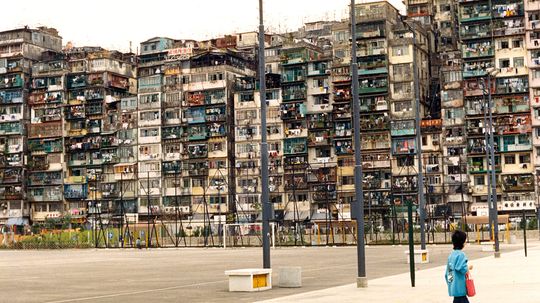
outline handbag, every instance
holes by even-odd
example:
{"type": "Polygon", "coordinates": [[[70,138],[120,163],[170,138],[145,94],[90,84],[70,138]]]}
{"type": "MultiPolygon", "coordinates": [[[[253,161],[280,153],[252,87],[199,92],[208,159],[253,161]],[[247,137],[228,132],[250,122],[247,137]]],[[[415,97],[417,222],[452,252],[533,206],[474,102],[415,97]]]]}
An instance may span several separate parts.
{"type": "Polygon", "coordinates": [[[471,276],[468,271],[466,274],[466,289],[467,295],[468,297],[472,297],[475,296],[476,292],[475,288],[474,281],[471,277],[471,276]]]}

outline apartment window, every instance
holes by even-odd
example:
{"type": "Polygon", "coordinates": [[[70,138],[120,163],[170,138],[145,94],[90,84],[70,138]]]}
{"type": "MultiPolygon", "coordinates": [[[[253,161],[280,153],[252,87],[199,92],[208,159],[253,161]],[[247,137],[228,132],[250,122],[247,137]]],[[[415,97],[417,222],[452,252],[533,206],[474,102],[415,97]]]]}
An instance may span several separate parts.
{"type": "Polygon", "coordinates": [[[407,45],[403,46],[396,46],[392,48],[392,55],[395,56],[404,56],[409,54],[409,46],[407,45]]]}
{"type": "Polygon", "coordinates": [[[141,137],[152,137],[159,136],[159,129],[157,128],[151,128],[149,129],[141,129],[141,137]]]}
{"type": "Polygon", "coordinates": [[[341,182],[342,185],[353,185],[354,183],[354,176],[344,176],[340,179],[342,179],[341,182]]]}
{"type": "Polygon", "coordinates": [[[397,163],[398,167],[403,167],[410,166],[414,165],[414,156],[400,156],[402,157],[397,157],[397,163]]]}
{"type": "Polygon", "coordinates": [[[528,154],[523,154],[519,155],[519,163],[522,164],[529,164],[530,162],[530,155],[528,154]]]}
{"type": "Polygon", "coordinates": [[[485,180],[484,176],[476,176],[475,179],[475,185],[485,185],[485,180]]]}
{"type": "Polygon", "coordinates": [[[315,95],[313,101],[314,101],[314,105],[320,105],[329,104],[329,99],[328,95],[315,95]]]}
{"type": "Polygon", "coordinates": [[[523,67],[524,65],[524,58],[522,57],[516,57],[512,60],[514,60],[514,67],[523,67]]]}
{"type": "Polygon", "coordinates": [[[529,136],[525,134],[526,135],[518,135],[518,144],[530,144],[529,136]]]}
{"type": "Polygon", "coordinates": [[[395,101],[397,102],[393,102],[395,112],[408,111],[412,111],[412,101],[395,101]]]}
{"type": "Polygon", "coordinates": [[[395,64],[397,65],[393,65],[393,77],[396,78],[405,77],[409,77],[411,74],[411,69],[409,64],[395,64]]]}
{"type": "Polygon", "coordinates": [[[504,157],[505,164],[515,164],[515,156],[513,155],[509,155],[504,157]]]}
{"type": "Polygon", "coordinates": [[[499,48],[502,49],[508,49],[509,47],[509,42],[507,41],[500,41],[499,44],[499,48]]]}
{"type": "Polygon", "coordinates": [[[523,44],[523,40],[519,39],[515,40],[513,40],[512,43],[513,48],[521,48],[523,44]]]}
{"type": "Polygon", "coordinates": [[[510,60],[505,58],[506,59],[499,59],[499,64],[500,68],[506,68],[510,67],[510,60]]]}
{"type": "Polygon", "coordinates": [[[268,143],[269,147],[268,146],[269,151],[279,151],[281,148],[281,143],[279,142],[272,142],[268,143]]]}
{"type": "Polygon", "coordinates": [[[411,94],[412,90],[412,86],[410,82],[406,82],[404,83],[397,83],[393,84],[395,94],[403,94],[408,95],[406,94],[411,94]]]}

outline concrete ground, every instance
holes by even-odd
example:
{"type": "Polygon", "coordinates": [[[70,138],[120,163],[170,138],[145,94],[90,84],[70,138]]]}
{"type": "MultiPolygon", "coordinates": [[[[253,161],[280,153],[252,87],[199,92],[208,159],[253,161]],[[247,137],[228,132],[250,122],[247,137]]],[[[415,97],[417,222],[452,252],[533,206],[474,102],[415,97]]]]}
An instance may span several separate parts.
{"type": "MultiPolygon", "coordinates": [[[[410,287],[409,274],[402,274],[370,280],[367,288],[357,288],[356,283],[269,300],[264,302],[307,302],[312,303],[337,301],[342,302],[360,302],[381,303],[385,302],[400,303],[414,303],[418,302],[441,303],[452,303],[452,298],[448,296],[447,287],[443,277],[445,266],[440,266],[416,272],[416,287],[410,287]]],[[[474,265],[472,272],[475,283],[476,295],[468,300],[474,303],[510,302],[531,303],[540,303],[540,276],[538,272],[540,265],[540,246],[537,241],[528,251],[528,257],[524,256],[523,250],[510,252],[505,252],[497,259],[492,256],[468,261],[474,265]]]]}
{"type": "MultiPolygon", "coordinates": [[[[293,295],[306,296],[313,292],[350,284],[356,280],[356,247],[325,247],[299,248],[276,248],[271,251],[272,265],[275,274],[280,266],[302,266],[302,288],[289,289],[276,287],[269,291],[254,293],[229,293],[225,270],[258,267],[262,266],[262,252],[260,248],[226,249],[219,248],[197,249],[192,248],[137,250],[133,249],[83,250],[0,251],[0,302],[249,302],[287,297],[293,295]]],[[[367,272],[371,285],[371,280],[405,273],[400,285],[408,283],[408,267],[404,253],[406,246],[370,246],[366,248],[367,272]]],[[[437,267],[445,264],[450,245],[438,246],[429,246],[432,263],[417,265],[417,271],[437,267]]],[[[480,258],[490,254],[481,251],[478,245],[470,245],[466,249],[470,259],[480,258]]],[[[521,248],[521,244],[501,245],[502,254],[521,248]]],[[[437,268],[436,277],[442,281],[442,274],[437,268]]],[[[277,285],[277,275],[273,274],[274,285],[277,285]]],[[[421,279],[423,270],[416,274],[421,279]]]]}

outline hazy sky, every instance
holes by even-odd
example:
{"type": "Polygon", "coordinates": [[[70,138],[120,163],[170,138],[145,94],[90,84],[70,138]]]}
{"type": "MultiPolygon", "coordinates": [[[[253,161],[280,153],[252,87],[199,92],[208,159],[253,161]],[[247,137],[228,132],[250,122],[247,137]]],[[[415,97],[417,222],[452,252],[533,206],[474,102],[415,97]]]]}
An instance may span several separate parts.
{"type": "MultiPolygon", "coordinates": [[[[0,31],[28,25],[32,27],[43,25],[58,29],[65,45],[66,41],[72,41],[75,46],[91,45],[127,51],[131,40],[134,52],[140,42],[156,36],[165,36],[178,39],[194,39],[201,40],[237,32],[256,31],[258,27],[258,0],[130,0],[47,0],[15,0],[3,5],[3,13],[0,19],[0,31]]],[[[280,32],[298,29],[305,22],[323,20],[338,20],[348,15],[348,5],[351,0],[265,0],[265,26],[273,32],[280,32]]]]}

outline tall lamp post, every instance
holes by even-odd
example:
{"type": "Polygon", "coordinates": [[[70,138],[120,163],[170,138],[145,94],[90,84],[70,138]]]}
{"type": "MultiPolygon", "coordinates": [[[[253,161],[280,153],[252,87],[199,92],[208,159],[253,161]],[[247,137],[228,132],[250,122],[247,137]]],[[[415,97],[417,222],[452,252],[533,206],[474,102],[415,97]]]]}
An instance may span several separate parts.
{"type": "Polygon", "coordinates": [[[491,231],[495,246],[494,257],[500,257],[498,233],[498,219],[496,183],[495,162],[494,147],[494,136],[492,108],[492,77],[496,75],[499,72],[493,68],[490,68],[486,70],[488,74],[487,79],[487,89],[486,86],[486,78],[482,78],[482,83],[483,93],[488,95],[488,99],[487,104],[484,104],[484,109],[487,110],[488,118],[488,124],[485,128],[489,135],[489,142],[486,142],[486,149],[489,150],[489,155],[488,164],[490,175],[490,188],[488,189],[489,195],[488,208],[489,206],[489,221],[492,226],[492,231],[491,231]]]}
{"type": "Polygon", "coordinates": [[[259,0],[259,40],[259,50],[258,54],[259,60],[259,76],[261,125],[261,151],[260,155],[261,159],[261,183],[262,189],[261,193],[262,213],[262,224],[263,268],[271,268],[270,255],[270,226],[269,222],[270,218],[271,207],[269,199],[269,181],[268,158],[267,127],[267,119],[266,114],[267,110],[266,97],[265,62],[265,37],[263,17],[263,0],[259,0]]]}
{"type": "Polygon", "coordinates": [[[416,26],[413,20],[412,26],[404,20],[403,24],[408,27],[413,36],[413,62],[412,66],[413,70],[413,75],[415,99],[415,114],[416,144],[418,179],[417,189],[418,191],[418,201],[420,226],[421,250],[426,250],[425,223],[426,218],[425,205],[424,180],[422,161],[422,146],[420,122],[421,118],[420,113],[420,91],[418,69],[418,61],[416,48],[417,44],[416,26]]]}
{"type": "Polygon", "coordinates": [[[359,89],[357,53],[356,34],[356,25],[355,0],[351,0],[350,9],[351,33],[351,79],[352,85],[353,107],[354,141],[355,169],[354,168],[355,186],[355,191],[356,207],[355,207],[357,238],[357,262],[358,268],[357,283],[357,287],[362,288],[367,287],[367,282],[365,258],[364,227],[364,204],[362,174],[361,145],[359,107],[359,89]]]}

